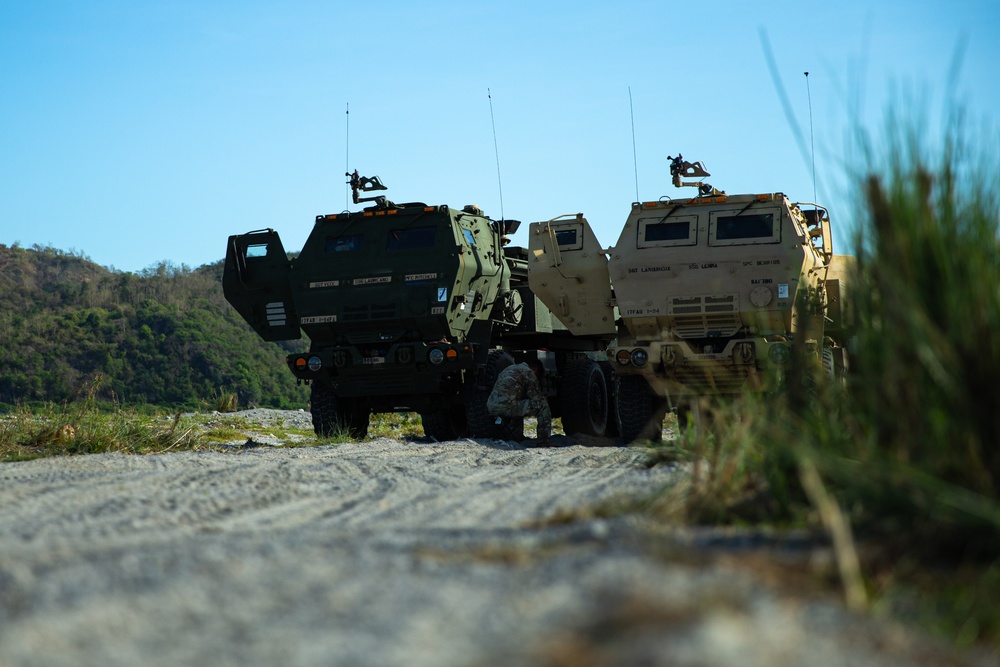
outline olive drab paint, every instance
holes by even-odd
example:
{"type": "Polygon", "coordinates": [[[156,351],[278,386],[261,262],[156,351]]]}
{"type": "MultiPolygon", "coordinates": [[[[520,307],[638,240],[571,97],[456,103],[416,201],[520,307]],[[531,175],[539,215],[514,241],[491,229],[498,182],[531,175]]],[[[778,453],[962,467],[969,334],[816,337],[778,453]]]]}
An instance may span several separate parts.
{"type": "Polygon", "coordinates": [[[441,439],[466,435],[491,435],[484,405],[496,373],[515,358],[539,357],[546,365],[546,393],[554,402],[567,387],[563,379],[566,369],[578,361],[594,363],[603,360],[610,337],[576,337],[533,295],[527,280],[528,250],[509,245],[508,235],[516,231],[519,221],[490,219],[474,204],[459,209],[420,203],[395,204],[382,195],[361,198],[362,193],[386,189],[377,178],[350,174],[355,203],[374,203],[359,211],[318,216],[300,254],[289,259],[276,232],[270,229],[230,236],[222,282],[227,300],[265,341],[278,341],[309,337],[309,352],[288,356],[289,369],[299,380],[312,384],[313,422],[318,434],[329,435],[344,426],[356,437],[366,431],[370,412],[416,411],[424,417],[425,432],[441,439]]]}

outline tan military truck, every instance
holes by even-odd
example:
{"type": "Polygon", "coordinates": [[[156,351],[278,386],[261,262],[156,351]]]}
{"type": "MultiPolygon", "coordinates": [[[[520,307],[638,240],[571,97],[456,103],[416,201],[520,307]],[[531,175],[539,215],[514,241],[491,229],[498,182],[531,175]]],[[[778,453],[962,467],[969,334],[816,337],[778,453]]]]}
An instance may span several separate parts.
{"type": "Polygon", "coordinates": [[[616,378],[618,426],[625,441],[660,437],[664,412],[675,408],[682,415],[698,397],[732,397],[748,388],[764,390],[781,382],[792,358],[792,342],[798,335],[812,359],[832,376],[842,376],[846,368],[847,313],[841,298],[852,258],[833,254],[829,215],[821,205],[792,203],[783,193],[728,195],[706,183],[682,179],[710,175],[700,163],[688,163],[680,155],[670,159],[674,186],[698,188],[696,197],[635,202],[616,245],[603,251],[582,213],[530,225],[528,276],[531,289],[572,332],[617,335],[607,352],[616,378]]]}

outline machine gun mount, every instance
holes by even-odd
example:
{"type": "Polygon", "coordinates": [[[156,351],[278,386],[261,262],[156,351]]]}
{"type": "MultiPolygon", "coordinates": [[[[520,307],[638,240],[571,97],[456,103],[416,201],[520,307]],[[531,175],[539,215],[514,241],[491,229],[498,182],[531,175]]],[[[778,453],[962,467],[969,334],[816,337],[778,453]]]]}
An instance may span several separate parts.
{"type": "Polygon", "coordinates": [[[702,181],[692,181],[686,182],[681,179],[688,177],[698,178],[711,176],[699,160],[693,163],[683,160],[682,154],[678,154],[676,158],[668,156],[673,185],[677,187],[696,187],[699,191],[699,196],[711,196],[725,194],[725,192],[718,190],[711,185],[702,181]]]}

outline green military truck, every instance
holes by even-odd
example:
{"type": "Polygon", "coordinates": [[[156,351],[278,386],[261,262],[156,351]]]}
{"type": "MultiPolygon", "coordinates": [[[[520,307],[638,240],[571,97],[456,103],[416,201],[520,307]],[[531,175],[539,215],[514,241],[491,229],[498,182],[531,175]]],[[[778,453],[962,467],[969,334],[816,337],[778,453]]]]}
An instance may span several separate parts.
{"type": "Polygon", "coordinates": [[[476,205],[460,209],[417,203],[394,204],[383,195],[360,197],[362,193],[386,189],[377,177],[363,177],[349,173],[355,204],[370,203],[364,210],[319,216],[299,255],[290,260],[277,233],[270,228],[229,237],[223,277],[224,296],[265,341],[298,340],[304,332],[310,341],[308,353],[287,356],[288,368],[298,379],[311,385],[311,410],[315,432],[325,437],[344,430],[357,439],[366,435],[371,413],[420,412],[425,432],[440,441],[465,436],[521,438],[522,421],[514,420],[499,425],[486,409],[486,400],[499,372],[512,362],[538,356],[547,369],[541,386],[566,432],[603,436],[615,422],[605,353],[609,337],[572,335],[535,297],[527,285],[528,250],[507,245],[519,222],[489,219],[476,205]]]}
{"type": "Polygon", "coordinates": [[[793,356],[791,344],[797,335],[831,376],[841,376],[847,368],[848,313],[842,300],[852,257],[833,254],[829,214],[819,205],[793,203],[782,193],[728,195],[701,181],[685,182],[684,178],[709,176],[701,163],[688,163],[680,155],[670,160],[674,186],[698,188],[696,197],[634,203],[616,245],[602,251],[582,214],[530,224],[529,281],[535,293],[571,331],[616,338],[607,351],[617,379],[617,414],[624,441],[659,437],[664,413],[671,408],[683,413],[699,397],[734,396],[747,389],[765,389],[780,381],[793,356]]]}

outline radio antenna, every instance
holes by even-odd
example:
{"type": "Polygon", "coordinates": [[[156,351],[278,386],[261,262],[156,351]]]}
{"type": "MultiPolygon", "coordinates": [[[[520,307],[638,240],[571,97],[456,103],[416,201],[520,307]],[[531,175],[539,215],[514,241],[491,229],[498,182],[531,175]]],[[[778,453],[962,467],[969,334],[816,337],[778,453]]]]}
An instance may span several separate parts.
{"type": "Polygon", "coordinates": [[[810,126],[810,148],[812,167],[812,174],[814,194],[813,199],[814,202],[818,201],[816,192],[817,188],[815,158],[813,127],[813,118],[811,100],[811,92],[809,82],[809,72],[805,70],[804,74],[806,82],[809,114],[810,126]]]}
{"type": "Polygon", "coordinates": [[[497,139],[493,109],[491,92],[488,87],[488,95],[494,143],[498,180],[499,200],[500,200],[501,220],[505,220],[504,213],[502,187],[502,183],[499,157],[497,139]]]}
{"type": "Polygon", "coordinates": [[[634,173],[636,193],[636,197],[635,201],[639,203],[639,194],[637,170],[636,141],[635,143],[635,132],[634,113],[632,99],[631,88],[629,85],[628,89],[629,95],[632,138],[634,173]]]}
{"type": "MultiPolygon", "coordinates": [[[[350,173],[349,150],[349,102],[346,103],[346,127],[345,150],[345,172],[350,173]]],[[[348,210],[348,200],[349,184],[345,186],[345,211],[348,210]]]]}

